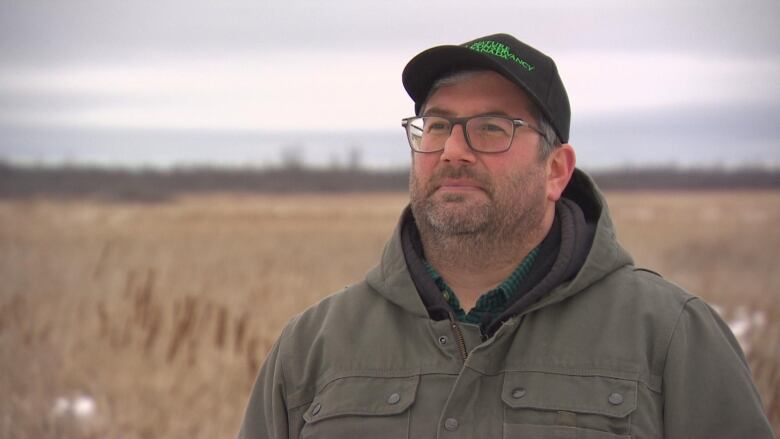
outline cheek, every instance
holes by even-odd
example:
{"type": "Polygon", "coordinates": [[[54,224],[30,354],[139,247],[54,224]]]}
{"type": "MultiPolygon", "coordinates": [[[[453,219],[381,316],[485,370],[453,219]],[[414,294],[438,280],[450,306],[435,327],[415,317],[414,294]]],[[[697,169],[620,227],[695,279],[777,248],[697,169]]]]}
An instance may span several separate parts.
{"type": "Polygon", "coordinates": [[[412,160],[412,173],[418,179],[426,181],[433,172],[438,162],[438,154],[416,154],[412,160]]]}
{"type": "Polygon", "coordinates": [[[543,165],[532,163],[533,164],[511,168],[502,169],[500,174],[501,178],[494,177],[494,184],[500,187],[503,193],[510,198],[520,196],[521,198],[536,197],[546,197],[547,185],[545,169],[543,165]]]}

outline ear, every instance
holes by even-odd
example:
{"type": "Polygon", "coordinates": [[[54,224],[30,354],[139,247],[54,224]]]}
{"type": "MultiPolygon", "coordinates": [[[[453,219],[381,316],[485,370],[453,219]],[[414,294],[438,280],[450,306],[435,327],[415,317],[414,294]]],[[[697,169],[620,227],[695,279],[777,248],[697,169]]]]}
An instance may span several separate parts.
{"type": "Polygon", "coordinates": [[[559,147],[554,149],[547,160],[547,199],[554,202],[560,199],[562,193],[571,179],[576,163],[576,155],[573,147],[569,144],[564,144],[559,147]]]}

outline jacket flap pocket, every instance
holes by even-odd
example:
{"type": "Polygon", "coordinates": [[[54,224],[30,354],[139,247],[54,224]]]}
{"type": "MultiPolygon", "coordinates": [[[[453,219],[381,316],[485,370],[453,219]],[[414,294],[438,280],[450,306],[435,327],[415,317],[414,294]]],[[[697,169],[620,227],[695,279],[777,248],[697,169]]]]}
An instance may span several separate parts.
{"type": "Polygon", "coordinates": [[[508,372],[505,376],[502,397],[503,402],[513,408],[525,408],[598,414],[613,417],[624,417],[636,409],[637,391],[637,381],[600,376],[587,376],[540,372],[508,372]]]}
{"type": "Polygon", "coordinates": [[[419,380],[418,376],[398,378],[376,377],[347,377],[338,379],[326,385],[315,397],[303,417],[307,423],[312,423],[333,417],[351,415],[366,416],[384,416],[402,413],[411,406],[414,401],[419,380]]]}

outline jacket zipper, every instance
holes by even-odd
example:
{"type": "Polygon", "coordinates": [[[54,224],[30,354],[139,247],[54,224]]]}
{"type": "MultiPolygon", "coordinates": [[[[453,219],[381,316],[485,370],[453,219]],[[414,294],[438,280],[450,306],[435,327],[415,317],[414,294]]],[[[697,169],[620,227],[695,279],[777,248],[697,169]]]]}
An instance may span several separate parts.
{"type": "Polygon", "coordinates": [[[451,328],[455,337],[462,360],[465,362],[468,356],[468,353],[466,348],[465,339],[460,328],[457,323],[455,318],[451,310],[448,314],[450,320],[451,328]]]}

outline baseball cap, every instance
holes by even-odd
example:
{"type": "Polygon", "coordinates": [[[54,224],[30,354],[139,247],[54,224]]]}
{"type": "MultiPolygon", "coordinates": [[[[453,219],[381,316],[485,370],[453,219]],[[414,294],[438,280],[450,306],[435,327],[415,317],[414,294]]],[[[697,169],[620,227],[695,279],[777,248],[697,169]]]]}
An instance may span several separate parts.
{"type": "Polygon", "coordinates": [[[568,143],[570,122],[570,107],[568,97],[554,61],[547,55],[507,34],[495,34],[476,39],[460,45],[446,45],[434,47],[424,51],[413,58],[405,67],[402,76],[403,85],[415,104],[415,113],[419,114],[422,106],[432,86],[437,79],[450,73],[463,70],[493,70],[504,76],[525,91],[551,123],[561,142],[568,143]]]}

